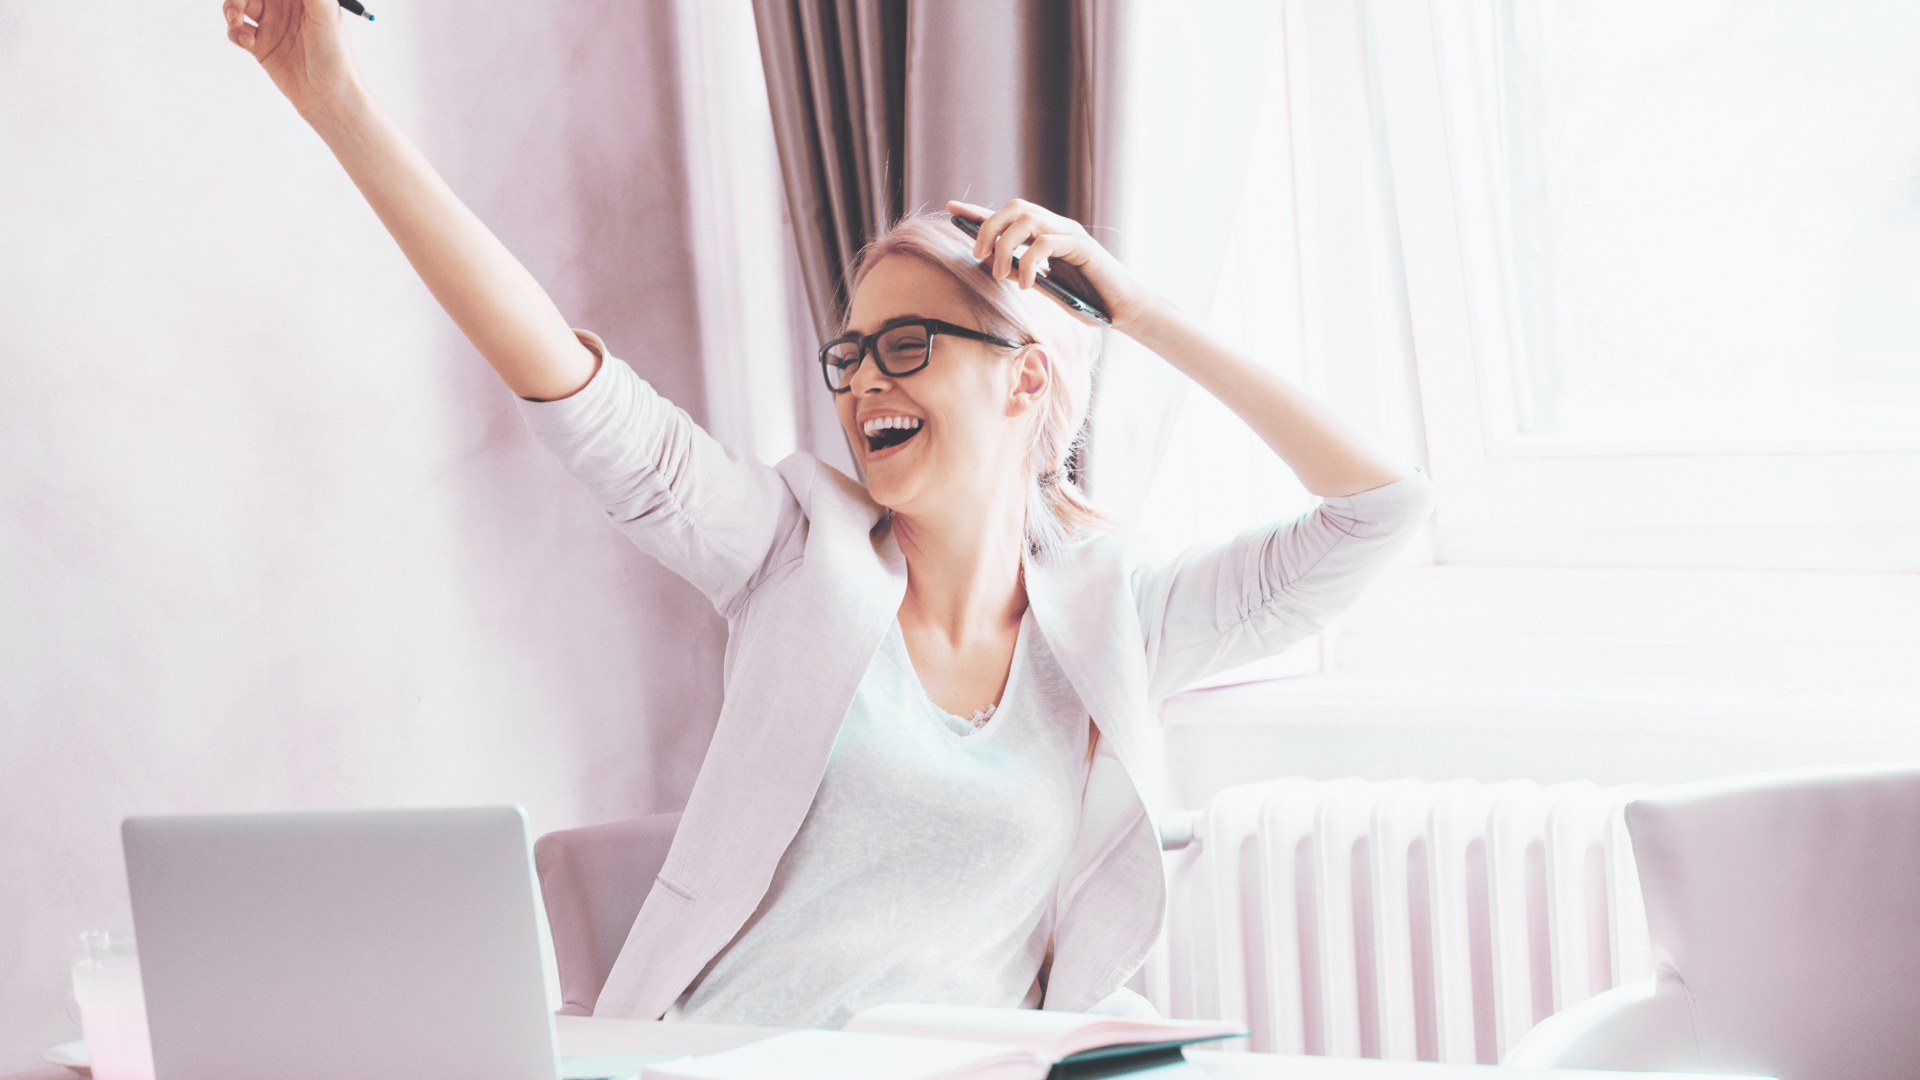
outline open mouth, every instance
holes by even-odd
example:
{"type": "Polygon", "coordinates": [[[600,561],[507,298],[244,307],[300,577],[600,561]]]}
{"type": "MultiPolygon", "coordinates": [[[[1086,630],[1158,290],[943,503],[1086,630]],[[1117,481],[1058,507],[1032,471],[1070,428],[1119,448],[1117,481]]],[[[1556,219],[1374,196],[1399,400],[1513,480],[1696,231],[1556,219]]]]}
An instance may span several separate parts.
{"type": "Polygon", "coordinates": [[[867,440],[869,453],[874,453],[900,445],[915,437],[923,427],[923,421],[913,417],[895,415],[879,417],[869,420],[862,425],[862,430],[867,440]]]}

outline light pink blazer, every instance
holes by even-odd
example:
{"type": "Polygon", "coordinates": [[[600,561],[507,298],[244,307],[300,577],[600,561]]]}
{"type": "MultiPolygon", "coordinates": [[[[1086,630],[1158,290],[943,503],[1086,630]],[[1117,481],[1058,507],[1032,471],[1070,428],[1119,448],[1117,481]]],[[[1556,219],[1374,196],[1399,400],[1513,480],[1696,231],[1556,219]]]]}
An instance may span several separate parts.
{"type": "MultiPolygon", "coordinates": [[[[808,811],[845,713],[903,598],[907,569],[882,510],[859,484],[804,452],[771,467],[726,450],[616,358],[606,357],[587,387],[563,401],[520,403],[532,430],[635,543],[701,590],[728,621],[723,707],[666,862],[644,903],[594,1009],[597,1016],[659,1018],[758,907],[778,862],[808,811]]],[[[1113,993],[1141,964],[1161,928],[1166,896],[1152,811],[1163,810],[1154,702],[1209,674],[1279,651],[1316,631],[1354,598],[1430,511],[1430,484],[1419,476],[1359,495],[1327,499],[1311,513],[1163,563],[1149,562],[1125,534],[1084,541],[1057,559],[1025,566],[1030,607],[1042,633],[1101,734],[1076,841],[1061,875],[1045,1008],[1081,1011],[1113,993]]],[[[600,340],[583,332],[582,340],[604,357],[600,340]]]]}

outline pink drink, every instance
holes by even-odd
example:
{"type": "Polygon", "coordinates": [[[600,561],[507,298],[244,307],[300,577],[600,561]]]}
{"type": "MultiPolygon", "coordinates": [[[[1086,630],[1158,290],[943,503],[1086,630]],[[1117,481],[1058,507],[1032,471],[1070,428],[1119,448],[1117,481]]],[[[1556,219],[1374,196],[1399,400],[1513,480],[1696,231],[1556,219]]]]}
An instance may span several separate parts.
{"type": "Polygon", "coordinates": [[[89,1060],[94,1080],[154,1080],[142,983],[132,936],[90,931],[80,935],[73,972],[73,992],[80,1011],[89,1060]]]}

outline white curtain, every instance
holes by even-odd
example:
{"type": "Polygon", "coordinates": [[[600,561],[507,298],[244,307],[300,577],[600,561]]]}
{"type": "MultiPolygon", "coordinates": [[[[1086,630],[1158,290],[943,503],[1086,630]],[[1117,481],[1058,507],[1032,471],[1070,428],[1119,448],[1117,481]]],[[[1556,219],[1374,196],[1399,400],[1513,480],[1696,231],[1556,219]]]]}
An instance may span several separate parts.
{"type": "MultiPolygon", "coordinates": [[[[1389,208],[1390,192],[1376,127],[1362,2],[1181,4],[1158,1],[1137,4],[1132,39],[1122,234],[1112,239],[1131,268],[1226,342],[1328,399],[1410,461],[1419,461],[1417,412],[1389,208]]],[[[1163,551],[1223,538],[1242,528],[1300,512],[1314,503],[1288,470],[1231,412],[1158,359],[1117,336],[1098,393],[1094,460],[1096,496],[1110,513],[1141,529],[1163,551]]]]}
{"type": "MultiPolygon", "coordinates": [[[[1364,1],[1181,5],[1158,0],[1136,5],[1132,43],[1121,235],[1110,238],[1129,266],[1227,343],[1327,400],[1370,431],[1403,460],[1424,464],[1417,382],[1413,377],[1388,171],[1381,143],[1364,1]]],[[[1162,556],[1306,511],[1318,501],[1231,410],[1143,349],[1116,335],[1097,392],[1093,462],[1094,496],[1109,513],[1145,534],[1150,549],[1162,556]]],[[[1215,684],[1318,672],[1331,666],[1318,637],[1274,658],[1212,680],[1215,684]]]]}
{"type": "Polygon", "coordinates": [[[844,468],[845,448],[835,429],[824,439],[813,439],[821,420],[809,409],[819,380],[808,380],[811,349],[795,326],[788,249],[792,232],[785,221],[777,155],[751,0],[678,0],[675,12],[693,258],[690,270],[697,289],[707,430],[723,443],[772,464],[804,445],[844,468]]]}

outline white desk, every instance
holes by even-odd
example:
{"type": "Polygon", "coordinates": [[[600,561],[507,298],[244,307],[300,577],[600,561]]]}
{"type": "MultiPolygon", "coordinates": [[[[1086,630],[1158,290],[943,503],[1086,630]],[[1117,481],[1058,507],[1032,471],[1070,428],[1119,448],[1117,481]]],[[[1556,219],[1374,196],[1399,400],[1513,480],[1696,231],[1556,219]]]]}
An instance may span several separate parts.
{"type": "MultiPolygon", "coordinates": [[[[1153,1071],[1153,1080],[1530,1080],[1578,1080],[1582,1078],[1620,1080],[1671,1080],[1695,1074],[1506,1069],[1490,1066],[1384,1061],[1190,1050],[1188,1064],[1153,1071]]],[[[780,1028],[657,1022],[561,1016],[556,1019],[562,1055],[602,1055],[668,1053],[710,1054],[781,1032],[780,1028]]],[[[62,1068],[49,1068],[3,1076],[0,1080],[80,1080],[87,1074],[62,1068]]],[[[1758,1080],[1723,1075],[1697,1080],[1758,1080]]]]}
{"type": "Polygon", "coordinates": [[[564,1056],[678,1053],[701,1054],[713,1053],[783,1032],[783,1028],[595,1018],[594,1017],[556,1016],[559,1051],[564,1056]]]}
{"type": "MultiPolygon", "coordinates": [[[[1189,1050],[1189,1065],[1154,1071],[1155,1080],[1189,1076],[1194,1080],[1530,1080],[1577,1080],[1585,1078],[1616,1080],[1674,1078],[1689,1074],[1506,1069],[1492,1066],[1440,1064],[1189,1050]]],[[[560,1049],[563,1055],[674,1053],[713,1053],[778,1033],[780,1028],[675,1023],[562,1016],[557,1018],[560,1049]]],[[[1710,1080],[1742,1080],[1738,1077],[1716,1076],[1710,1080]]]]}

